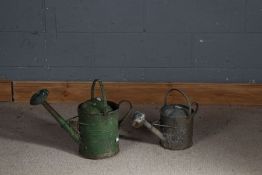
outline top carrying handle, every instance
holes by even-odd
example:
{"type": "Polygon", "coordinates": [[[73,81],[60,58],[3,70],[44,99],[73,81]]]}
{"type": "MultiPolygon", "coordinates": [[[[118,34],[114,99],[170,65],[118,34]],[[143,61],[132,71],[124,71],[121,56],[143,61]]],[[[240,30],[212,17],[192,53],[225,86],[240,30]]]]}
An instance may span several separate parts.
{"type": "Polygon", "coordinates": [[[92,84],[91,91],[91,100],[94,101],[95,99],[95,88],[96,82],[99,82],[100,88],[100,92],[102,96],[102,98],[104,109],[104,113],[105,115],[107,111],[108,113],[107,108],[107,101],[104,88],[102,81],[98,79],[95,79],[92,84]]]}
{"type": "Polygon", "coordinates": [[[178,89],[173,88],[173,89],[168,90],[166,93],[164,100],[164,104],[166,107],[167,103],[167,99],[170,93],[174,91],[176,91],[183,95],[185,98],[188,105],[189,111],[189,117],[191,117],[192,110],[191,112],[192,109],[191,102],[188,96],[182,91],[178,89]]]}

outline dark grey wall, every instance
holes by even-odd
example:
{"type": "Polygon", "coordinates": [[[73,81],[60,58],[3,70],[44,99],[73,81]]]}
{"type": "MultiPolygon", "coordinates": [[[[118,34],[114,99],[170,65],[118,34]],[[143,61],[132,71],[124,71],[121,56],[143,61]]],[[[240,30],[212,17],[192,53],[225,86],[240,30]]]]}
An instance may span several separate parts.
{"type": "Polygon", "coordinates": [[[168,81],[191,82],[248,82],[253,83],[262,82],[262,0],[256,0],[23,0],[1,0],[0,5],[0,78],[15,80],[91,80],[95,78],[111,81],[168,81]]]}

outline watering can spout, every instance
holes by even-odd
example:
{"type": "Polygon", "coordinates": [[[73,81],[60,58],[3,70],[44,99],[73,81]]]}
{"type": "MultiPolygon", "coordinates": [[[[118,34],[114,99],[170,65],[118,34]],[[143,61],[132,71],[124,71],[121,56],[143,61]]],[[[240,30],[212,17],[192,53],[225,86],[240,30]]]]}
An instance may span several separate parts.
{"type": "Polygon", "coordinates": [[[137,111],[134,113],[132,126],[135,128],[139,128],[143,126],[144,126],[155,135],[162,141],[165,141],[166,139],[162,133],[156,128],[145,119],[145,114],[141,112],[137,111]]]}
{"type": "Polygon", "coordinates": [[[80,136],[78,132],[74,128],[70,126],[68,122],[57,112],[56,111],[46,100],[48,96],[48,91],[47,89],[43,89],[37,92],[31,97],[30,102],[31,105],[39,105],[39,104],[43,105],[46,110],[51,114],[64,130],[72,137],[75,142],[79,143],[80,141],[80,136]]]}

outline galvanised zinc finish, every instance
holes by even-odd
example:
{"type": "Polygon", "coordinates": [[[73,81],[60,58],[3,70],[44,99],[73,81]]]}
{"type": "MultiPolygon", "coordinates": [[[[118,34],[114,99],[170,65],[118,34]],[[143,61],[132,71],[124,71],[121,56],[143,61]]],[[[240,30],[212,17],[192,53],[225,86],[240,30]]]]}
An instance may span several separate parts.
{"type": "Polygon", "coordinates": [[[193,143],[192,139],[193,135],[193,118],[196,113],[198,109],[198,104],[195,102],[191,103],[189,99],[183,91],[176,89],[170,89],[167,93],[165,97],[165,102],[163,107],[161,108],[160,113],[160,121],[161,131],[166,139],[160,141],[161,146],[168,149],[174,150],[178,150],[185,149],[191,147],[193,143]],[[168,95],[173,91],[176,91],[183,95],[186,99],[188,106],[180,104],[167,104],[167,99],[168,95]],[[194,105],[197,107],[194,109],[192,109],[192,105],[194,105]]]}

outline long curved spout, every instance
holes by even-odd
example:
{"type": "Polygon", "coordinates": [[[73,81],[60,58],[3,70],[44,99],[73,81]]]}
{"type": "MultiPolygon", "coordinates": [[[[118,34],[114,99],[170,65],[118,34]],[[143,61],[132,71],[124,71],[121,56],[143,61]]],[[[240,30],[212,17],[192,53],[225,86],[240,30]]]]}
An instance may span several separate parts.
{"type": "Polygon", "coordinates": [[[47,111],[51,114],[64,130],[72,137],[74,141],[78,143],[80,142],[80,138],[79,134],[75,129],[71,127],[67,121],[58,113],[56,111],[46,100],[48,95],[48,91],[47,89],[43,89],[39,91],[32,96],[30,102],[31,105],[37,105],[42,104],[47,111]]]}
{"type": "Polygon", "coordinates": [[[133,127],[138,128],[144,125],[147,129],[148,129],[161,140],[163,141],[167,140],[166,139],[160,131],[151,124],[145,119],[145,114],[141,112],[137,111],[134,114],[134,119],[132,125],[133,127]]]}

